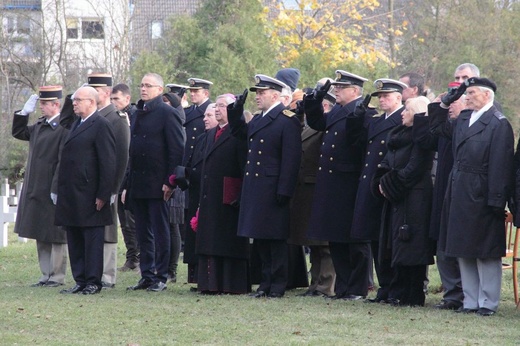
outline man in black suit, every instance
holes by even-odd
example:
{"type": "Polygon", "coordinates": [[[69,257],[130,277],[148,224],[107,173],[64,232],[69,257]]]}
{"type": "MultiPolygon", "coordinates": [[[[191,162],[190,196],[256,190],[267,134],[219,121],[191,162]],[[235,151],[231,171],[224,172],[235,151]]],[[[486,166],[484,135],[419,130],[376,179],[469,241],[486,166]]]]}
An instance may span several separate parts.
{"type": "Polygon", "coordinates": [[[71,288],[60,291],[60,293],[70,293],[97,294],[101,289],[101,278],[103,270],[104,227],[113,223],[111,211],[108,205],[113,189],[115,179],[116,167],[115,138],[110,123],[97,112],[98,93],[93,87],[82,87],[76,91],[73,97],[73,103],[74,113],[80,117],[73,124],[69,135],[63,147],[59,171],[55,221],[56,225],[63,226],[66,231],[71,269],[76,285],[71,288]]]}
{"type": "Polygon", "coordinates": [[[142,79],[140,86],[141,99],[137,104],[134,121],[131,125],[130,157],[122,197],[123,202],[128,201],[134,213],[137,237],[141,251],[140,260],[141,280],[135,285],[127,288],[131,290],[147,290],[156,292],[165,291],[170,257],[170,237],[167,202],[172,195],[173,187],[169,181],[169,177],[174,171],[175,167],[181,164],[184,147],[185,137],[179,112],[170,106],[164,103],[162,98],[164,82],[160,75],[153,73],[148,73],[142,79]]]}

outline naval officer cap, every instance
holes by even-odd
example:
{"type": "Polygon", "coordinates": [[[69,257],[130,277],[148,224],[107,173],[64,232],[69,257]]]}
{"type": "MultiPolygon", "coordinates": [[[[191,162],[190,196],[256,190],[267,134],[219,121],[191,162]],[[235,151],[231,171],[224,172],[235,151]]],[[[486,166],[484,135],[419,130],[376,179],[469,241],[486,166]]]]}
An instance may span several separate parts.
{"type": "Polygon", "coordinates": [[[363,83],[369,80],[365,78],[349,72],[342,70],[336,70],[335,73],[336,73],[336,77],[334,81],[333,80],[332,85],[356,85],[362,87],[363,87],[363,83]]]}
{"type": "Polygon", "coordinates": [[[88,75],[88,86],[95,87],[111,87],[113,84],[113,79],[111,75],[110,74],[102,73],[93,73],[88,75]]]}
{"type": "Polygon", "coordinates": [[[384,78],[380,78],[382,79],[377,79],[374,83],[374,87],[377,91],[373,92],[371,96],[377,96],[381,93],[386,93],[397,92],[402,94],[403,90],[407,88],[408,86],[404,83],[401,82],[397,80],[390,79],[384,78]]]}
{"type": "Polygon", "coordinates": [[[211,85],[213,85],[214,84],[210,81],[202,79],[196,78],[190,78],[186,81],[188,81],[189,85],[188,89],[192,90],[201,89],[209,89],[211,85]]]}
{"type": "Polygon", "coordinates": [[[463,83],[468,87],[472,87],[475,86],[482,87],[490,89],[494,92],[496,92],[497,88],[496,84],[492,81],[490,79],[477,77],[472,77],[468,79],[463,83]]]}
{"type": "Polygon", "coordinates": [[[62,86],[56,85],[52,85],[54,86],[41,86],[39,89],[39,100],[43,101],[56,100],[61,99],[62,97],[62,86]]]}
{"type": "Polygon", "coordinates": [[[169,83],[171,84],[166,84],[166,88],[167,86],[169,88],[169,92],[179,94],[180,92],[189,88],[188,86],[184,85],[169,83]]]}
{"type": "Polygon", "coordinates": [[[258,74],[256,75],[255,76],[255,85],[249,88],[251,89],[248,90],[255,92],[258,90],[269,90],[267,89],[275,90],[281,92],[283,88],[288,88],[290,87],[281,81],[271,77],[262,74],[258,74]]]}

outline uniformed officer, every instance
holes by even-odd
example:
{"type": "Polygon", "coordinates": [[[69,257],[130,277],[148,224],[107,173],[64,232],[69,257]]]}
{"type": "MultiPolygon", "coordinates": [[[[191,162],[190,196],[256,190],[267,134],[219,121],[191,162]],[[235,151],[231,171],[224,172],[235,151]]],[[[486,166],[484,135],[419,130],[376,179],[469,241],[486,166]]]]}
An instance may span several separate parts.
{"type": "MultiPolygon", "coordinates": [[[[364,115],[364,119],[355,116],[350,119],[353,125],[358,124],[357,131],[365,137],[363,141],[365,145],[365,156],[361,173],[356,199],[351,233],[352,238],[371,241],[371,246],[379,287],[376,299],[366,301],[375,302],[385,301],[388,297],[388,287],[393,276],[389,261],[381,262],[378,255],[379,249],[379,238],[383,200],[373,196],[371,192],[371,181],[387,151],[386,141],[389,131],[396,126],[401,124],[401,112],[405,109],[402,105],[402,92],[408,85],[396,80],[388,79],[379,79],[374,82],[375,92],[370,95],[378,97],[380,108],[384,113],[377,116],[364,115]],[[363,127],[360,120],[364,122],[363,127]]],[[[362,114],[357,111],[358,116],[362,114]]]]}
{"type": "Polygon", "coordinates": [[[301,126],[294,113],[286,109],[280,101],[281,91],[286,85],[280,81],[264,75],[255,75],[256,84],[249,90],[256,92],[255,100],[261,113],[257,115],[247,124],[242,116],[244,103],[247,91],[234,103],[228,107],[228,118],[231,130],[234,135],[248,142],[248,153],[241,195],[238,231],[239,236],[253,238],[257,244],[262,264],[262,278],[257,291],[251,296],[279,298],[284,295],[287,283],[287,239],[289,235],[289,202],[294,192],[301,159],[301,126]]]}
{"type": "Polygon", "coordinates": [[[128,116],[125,112],[118,111],[115,106],[111,103],[110,97],[112,93],[113,78],[110,74],[102,73],[95,73],[88,76],[88,85],[96,89],[99,96],[99,101],[97,105],[98,111],[100,115],[108,120],[112,126],[116,143],[116,178],[112,193],[111,206],[113,221],[111,225],[105,227],[104,260],[102,283],[104,288],[113,288],[116,282],[117,254],[117,219],[118,215],[117,208],[118,203],[115,203],[115,199],[118,195],[126,170],[128,162],[128,153],[130,138],[130,130],[128,116]]]}
{"type": "MultiPolygon", "coordinates": [[[[346,119],[355,110],[357,105],[362,101],[363,85],[367,79],[343,70],[337,70],[334,84],[337,106],[324,118],[322,103],[325,94],[316,93],[306,96],[304,105],[308,123],[313,129],[325,131],[320,152],[320,158],[316,181],[316,186],[308,234],[310,238],[329,242],[330,251],[336,274],[335,299],[355,300],[362,299],[367,295],[369,266],[370,246],[367,240],[351,239],[350,234],[357,188],[363,160],[363,148],[358,141],[359,133],[352,132],[346,119]]],[[[371,109],[367,114],[376,114],[371,109]]],[[[325,91],[325,87],[320,91],[325,91]]]]}
{"type": "Polygon", "coordinates": [[[196,138],[204,132],[204,124],[203,119],[207,106],[212,102],[210,99],[210,87],[213,83],[207,80],[196,78],[189,78],[188,80],[189,84],[188,89],[190,92],[190,98],[192,105],[185,109],[186,120],[184,124],[186,132],[186,138],[185,151],[183,160],[183,164],[185,164],[193,149],[195,144],[196,138]]]}
{"type": "Polygon", "coordinates": [[[36,240],[38,259],[42,276],[32,287],[55,287],[63,285],[67,264],[67,257],[66,234],[62,228],[54,225],[54,219],[57,189],[58,170],[60,157],[60,150],[68,135],[68,131],[59,125],[60,109],[62,94],[62,86],[41,86],[38,95],[32,95],[20,111],[15,112],[13,120],[12,135],[17,139],[29,142],[29,152],[21,195],[18,207],[14,232],[20,236],[36,240]],[[42,117],[34,124],[28,126],[29,114],[35,110],[38,99],[42,117]]]}

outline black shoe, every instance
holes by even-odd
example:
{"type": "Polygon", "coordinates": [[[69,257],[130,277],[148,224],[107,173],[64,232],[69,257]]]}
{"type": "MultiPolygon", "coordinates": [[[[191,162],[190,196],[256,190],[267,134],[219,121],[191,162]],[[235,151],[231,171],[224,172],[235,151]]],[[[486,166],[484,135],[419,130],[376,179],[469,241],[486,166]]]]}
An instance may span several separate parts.
{"type": "Polygon", "coordinates": [[[473,313],[477,313],[478,309],[473,309],[465,308],[462,306],[456,310],[453,311],[456,313],[469,314],[473,313]]]}
{"type": "Polygon", "coordinates": [[[31,286],[29,287],[41,287],[45,286],[46,282],[38,282],[34,284],[29,285],[31,286]]]}
{"type": "Polygon", "coordinates": [[[367,299],[363,302],[368,303],[379,303],[383,304],[387,302],[386,299],[380,298],[381,297],[377,297],[373,298],[367,299]]]}
{"type": "Polygon", "coordinates": [[[393,298],[389,298],[385,300],[385,303],[395,307],[399,306],[404,305],[399,299],[393,298]]]}
{"type": "Polygon", "coordinates": [[[443,300],[438,304],[434,305],[434,308],[442,310],[455,310],[459,309],[462,305],[462,303],[455,301],[447,300],[443,300]]]}
{"type": "Polygon", "coordinates": [[[248,295],[251,297],[256,298],[258,298],[267,297],[269,295],[264,291],[257,291],[255,292],[254,292],[248,295]]]}
{"type": "Polygon", "coordinates": [[[111,289],[115,287],[115,284],[111,283],[109,283],[102,281],[101,284],[102,284],[102,288],[107,289],[111,289]]]}
{"type": "Polygon", "coordinates": [[[53,281],[48,281],[42,286],[47,287],[58,287],[63,285],[65,284],[53,281]]]}
{"type": "Polygon", "coordinates": [[[84,295],[88,295],[97,294],[101,291],[101,287],[92,284],[88,284],[82,291],[81,293],[84,295]]]}
{"type": "Polygon", "coordinates": [[[350,294],[351,295],[346,295],[340,299],[346,300],[353,301],[365,299],[365,296],[358,295],[354,295],[350,294]]]}
{"type": "Polygon", "coordinates": [[[342,299],[347,295],[344,293],[340,294],[337,294],[333,296],[325,296],[325,299],[336,300],[342,299]]]}
{"type": "Polygon", "coordinates": [[[149,280],[142,279],[137,283],[138,284],[133,286],[127,287],[127,290],[143,290],[147,289],[154,284],[153,282],[149,280]]]}
{"type": "Polygon", "coordinates": [[[164,282],[158,281],[160,282],[157,282],[147,288],[147,291],[160,292],[166,290],[167,288],[166,284],[164,282]]]}
{"type": "Polygon", "coordinates": [[[62,294],[76,294],[82,292],[82,291],[85,287],[86,286],[82,286],[77,284],[75,286],[68,289],[64,289],[59,292],[62,294]]]}
{"type": "Polygon", "coordinates": [[[197,292],[197,288],[195,287],[190,287],[190,292],[197,292]]]}
{"type": "Polygon", "coordinates": [[[496,312],[487,308],[479,308],[476,313],[480,316],[484,316],[485,317],[494,315],[496,312]]]}
{"type": "Polygon", "coordinates": [[[267,295],[268,298],[282,298],[284,294],[282,293],[272,292],[267,295]]]}

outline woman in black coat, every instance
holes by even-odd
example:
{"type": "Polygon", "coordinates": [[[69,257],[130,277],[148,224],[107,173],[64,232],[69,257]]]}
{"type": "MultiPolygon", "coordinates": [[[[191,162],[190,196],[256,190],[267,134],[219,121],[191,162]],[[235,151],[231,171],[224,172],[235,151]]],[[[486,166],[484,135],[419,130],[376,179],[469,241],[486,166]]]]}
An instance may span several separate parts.
{"type": "Polygon", "coordinates": [[[429,101],[424,96],[407,100],[406,109],[402,114],[402,125],[396,127],[389,134],[387,142],[388,151],[373,181],[373,193],[385,198],[385,204],[383,209],[379,253],[380,259],[391,259],[391,264],[395,271],[394,277],[390,285],[389,302],[394,305],[424,306],[425,297],[423,283],[426,266],[433,263],[434,243],[429,237],[429,218],[432,200],[432,180],[430,174],[434,152],[423,149],[412,140],[412,130],[414,114],[425,112],[429,101]]]}

